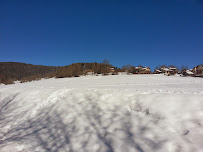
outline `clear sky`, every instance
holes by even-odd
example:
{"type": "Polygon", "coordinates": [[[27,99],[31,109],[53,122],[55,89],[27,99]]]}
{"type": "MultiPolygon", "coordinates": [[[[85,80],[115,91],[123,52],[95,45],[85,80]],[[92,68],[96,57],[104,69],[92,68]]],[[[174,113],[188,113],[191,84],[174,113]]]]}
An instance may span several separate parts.
{"type": "Polygon", "coordinates": [[[203,1],[199,0],[106,0],[0,0],[0,62],[13,61],[44,65],[66,65],[77,62],[101,62],[105,58],[109,60],[111,64],[120,67],[125,64],[139,65],[139,64],[153,68],[157,65],[165,64],[168,65],[173,64],[178,66],[187,64],[190,68],[203,63],[203,1]]]}

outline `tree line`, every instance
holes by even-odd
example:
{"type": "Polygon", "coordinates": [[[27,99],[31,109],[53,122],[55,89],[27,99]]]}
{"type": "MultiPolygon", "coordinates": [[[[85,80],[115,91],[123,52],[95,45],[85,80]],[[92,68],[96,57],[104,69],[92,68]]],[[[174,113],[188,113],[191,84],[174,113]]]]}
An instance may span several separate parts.
{"type": "Polygon", "coordinates": [[[56,74],[56,78],[73,77],[78,77],[82,75],[87,75],[89,71],[95,74],[99,74],[106,75],[111,72],[113,73],[115,74],[119,71],[117,71],[117,67],[113,67],[112,65],[108,63],[98,63],[94,62],[96,63],[75,63],[61,68],[56,74]],[[115,70],[112,72],[112,67],[115,70]]]}
{"type": "Polygon", "coordinates": [[[118,74],[116,73],[120,70],[116,68],[118,67],[114,67],[106,61],[103,61],[103,63],[75,63],[70,65],[64,66],[51,66],[35,65],[23,63],[13,62],[0,62],[0,83],[7,84],[12,84],[17,80],[21,82],[21,83],[30,81],[37,80],[44,78],[50,78],[54,77],[58,78],[73,77],[79,77],[79,76],[88,74],[90,71],[95,74],[99,74],[106,75],[111,72],[113,73],[111,74],[118,74]],[[114,71],[111,71],[113,67],[114,71]]]}
{"type": "MultiPolygon", "coordinates": [[[[74,77],[78,77],[82,75],[86,75],[90,73],[97,75],[99,74],[106,75],[110,74],[115,75],[119,73],[117,72],[125,72],[135,74],[139,71],[140,72],[139,68],[143,68],[142,64],[136,67],[132,65],[128,64],[129,65],[125,65],[121,68],[118,68],[112,65],[111,65],[109,61],[105,59],[102,63],[96,63],[98,62],[90,63],[75,63],[70,65],[64,66],[50,66],[36,65],[23,63],[15,62],[0,62],[0,83],[8,84],[12,84],[17,80],[21,82],[21,83],[35,80],[39,80],[43,78],[50,78],[54,77],[57,78],[74,77]]],[[[177,69],[180,73],[184,74],[185,72],[188,68],[187,66],[181,66],[179,69],[177,66],[171,65],[168,66],[164,65],[160,65],[155,68],[155,69],[160,70],[164,67],[172,67],[177,68],[177,69]]],[[[145,74],[154,73],[150,71],[149,73],[142,73],[145,74]]]]}
{"type": "Polygon", "coordinates": [[[8,84],[12,84],[13,82],[18,80],[22,82],[25,82],[34,80],[38,80],[42,78],[49,78],[54,77],[56,73],[60,68],[61,67],[51,66],[35,65],[23,63],[13,62],[0,62],[0,83],[8,84]]]}

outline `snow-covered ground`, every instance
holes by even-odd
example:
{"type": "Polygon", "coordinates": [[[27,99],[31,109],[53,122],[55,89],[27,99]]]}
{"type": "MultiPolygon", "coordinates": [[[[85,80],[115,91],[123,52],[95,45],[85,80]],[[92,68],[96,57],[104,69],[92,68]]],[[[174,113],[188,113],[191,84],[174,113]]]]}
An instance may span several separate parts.
{"type": "Polygon", "coordinates": [[[9,85],[0,85],[0,151],[3,152],[94,152],[129,152],[127,151],[138,152],[203,152],[203,79],[201,78],[154,75],[116,75],[114,76],[90,76],[75,78],[51,79],[19,84],[9,85]]]}

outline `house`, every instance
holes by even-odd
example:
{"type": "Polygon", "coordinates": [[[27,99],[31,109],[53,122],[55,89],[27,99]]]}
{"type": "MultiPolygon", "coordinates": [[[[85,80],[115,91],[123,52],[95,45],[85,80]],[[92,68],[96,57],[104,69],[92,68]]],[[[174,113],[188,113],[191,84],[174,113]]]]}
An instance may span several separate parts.
{"type": "Polygon", "coordinates": [[[115,72],[115,68],[111,67],[106,67],[108,68],[110,72],[115,72]]]}
{"type": "Polygon", "coordinates": [[[141,74],[150,74],[151,73],[150,68],[145,66],[143,69],[142,67],[141,74]]]}
{"type": "Polygon", "coordinates": [[[93,75],[94,73],[94,71],[92,70],[86,70],[87,75],[93,75]]]}
{"type": "Polygon", "coordinates": [[[140,74],[140,72],[142,69],[142,67],[136,67],[134,68],[132,73],[135,74],[140,74]]]}
{"type": "Polygon", "coordinates": [[[151,73],[150,68],[145,66],[145,67],[138,66],[140,67],[135,67],[134,72],[133,70],[133,74],[150,74],[151,73]]]}
{"type": "Polygon", "coordinates": [[[193,74],[192,69],[188,70],[186,70],[186,76],[194,76],[194,72],[193,74]]]}
{"type": "Polygon", "coordinates": [[[188,70],[184,70],[186,69],[183,70],[180,72],[181,76],[194,76],[194,72],[193,74],[192,69],[188,70]]]}
{"type": "Polygon", "coordinates": [[[167,67],[169,68],[163,67],[165,68],[161,68],[162,73],[164,73],[164,75],[170,76],[171,75],[175,75],[177,72],[177,68],[173,67],[167,67]]]}
{"type": "Polygon", "coordinates": [[[156,70],[152,73],[157,74],[161,74],[163,72],[161,70],[155,69],[156,70]]]}
{"type": "Polygon", "coordinates": [[[194,66],[193,71],[195,76],[203,76],[203,65],[199,65],[195,67],[194,66]]]}

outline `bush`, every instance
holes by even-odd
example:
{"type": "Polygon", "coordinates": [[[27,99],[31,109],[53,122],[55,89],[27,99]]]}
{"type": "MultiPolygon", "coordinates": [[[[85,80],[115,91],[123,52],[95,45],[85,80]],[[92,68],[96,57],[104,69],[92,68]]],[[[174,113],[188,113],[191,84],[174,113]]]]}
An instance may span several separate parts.
{"type": "Polygon", "coordinates": [[[1,82],[6,85],[10,84],[14,84],[15,79],[9,78],[7,79],[5,79],[1,82]]]}

